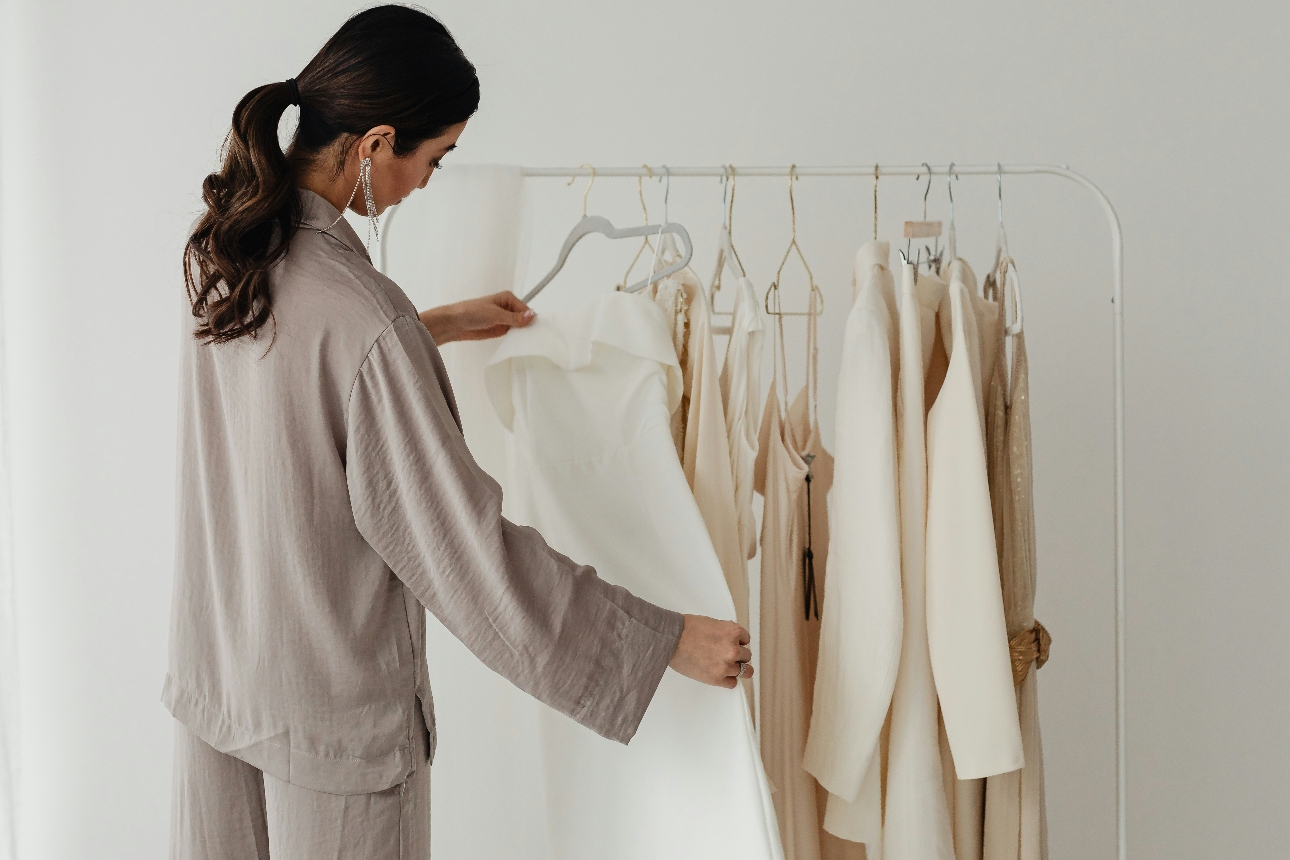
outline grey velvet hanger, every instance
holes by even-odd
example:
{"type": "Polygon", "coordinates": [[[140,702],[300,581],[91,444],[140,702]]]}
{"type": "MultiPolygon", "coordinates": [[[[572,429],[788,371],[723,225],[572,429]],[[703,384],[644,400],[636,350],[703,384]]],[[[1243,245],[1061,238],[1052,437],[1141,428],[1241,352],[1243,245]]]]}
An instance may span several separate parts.
{"type": "Polygon", "coordinates": [[[570,233],[563,244],[554,267],[522,298],[526,304],[532,301],[554,278],[562,269],[575,245],[587,235],[600,234],[612,239],[636,237],[652,235],[660,238],[665,234],[671,234],[680,238],[683,246],[683,253],[679,261],[656,272],[652,272],[644,279],[625,288],[625,292],[637,292],[662,279],[683,269],[690,263],[693,252],[693,245],[687,230],[681,224],[667,221],[662,224],[649,224],[626,228],[616,228],[608,219],[601,216],[590,216],[586,214],[587,195],[595,178],[595,168],[588,165],[592,172],[583,199],[583,216],[570,233]]]}

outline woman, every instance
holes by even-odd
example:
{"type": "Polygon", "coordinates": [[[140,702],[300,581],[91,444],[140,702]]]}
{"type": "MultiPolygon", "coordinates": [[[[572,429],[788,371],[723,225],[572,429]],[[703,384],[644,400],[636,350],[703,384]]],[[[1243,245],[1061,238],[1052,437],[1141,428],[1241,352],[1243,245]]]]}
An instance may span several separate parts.
{"type": "Polygon", "coordinates": [[[202,185],[207,208],[185,248],[185,273],[196,329],[185,340],[180,415],[179,522],[170,665],[162,699],[177,719],[172,858],[399,858],[428,856],[428,766],[437,740],[424,657],[424,609],[430,610],[485,663],[533,696],[606,737],[625,743],[633,736],[665,668],[731,690],[751,671],[747,632],[732,622],[677,614],[641,600],[549,548],[538,533],[502,519],[500,487],[478,468],[466,449],[437,343],[498,336],[533,314],[510,293],[418,313],[401,290],[375,270],[341,212],[376,213],[425,184],[479,105],[476,72],[440,23],[414,9],[385,5],[351,17],[296,79],[253,89],[237,106],[222,168],[202,185]],[[284,154],[276,137],[281,114],[293,103],[302,110],[295,140],[284,154]]]}

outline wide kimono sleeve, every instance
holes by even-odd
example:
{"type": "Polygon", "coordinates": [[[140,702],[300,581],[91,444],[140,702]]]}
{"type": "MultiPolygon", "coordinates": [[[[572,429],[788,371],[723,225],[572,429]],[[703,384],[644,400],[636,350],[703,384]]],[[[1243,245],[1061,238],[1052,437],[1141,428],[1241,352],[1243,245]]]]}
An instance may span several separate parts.
{"type": "Polygon", "coordinates": [[[632,738],[673,654],[684,624],[682,615],[646,602],[550,548],[537,531],[508,522],[501,514],[502,493],[498,484],[476,464],[464,442],[446,372],[434,343],[418,321],[399,316],[376,340],[355,377],[348,404],[346,460],[347,480],[355,521],[361,534],[424,605],[485,664],[529,694],[610,740],[626,743],[632,738]]]}

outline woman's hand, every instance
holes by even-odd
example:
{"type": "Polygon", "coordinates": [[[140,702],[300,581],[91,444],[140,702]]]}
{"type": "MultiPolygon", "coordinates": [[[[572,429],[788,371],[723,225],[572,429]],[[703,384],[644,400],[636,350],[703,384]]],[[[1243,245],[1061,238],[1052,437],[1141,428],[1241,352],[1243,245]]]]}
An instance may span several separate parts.
{"type": "Polygon", "coordinates": [[[751,678],[753,674],[752,655],[748,645],[751,639],[748,631],[736,623],[697,615],[685,615],[683,631],[669,666],[687,677],[712,685],[732,689],[736,687],[738,678],[751,678]]]}
{"type": "Polygon", "coordinates": [[[535,316],[534,312],[509,290],[481,298],[468,300],[424,311],[418,316],[438,345],[456,341],[489,339],[503,335],[512,328],[527,326],[535,316]]]}

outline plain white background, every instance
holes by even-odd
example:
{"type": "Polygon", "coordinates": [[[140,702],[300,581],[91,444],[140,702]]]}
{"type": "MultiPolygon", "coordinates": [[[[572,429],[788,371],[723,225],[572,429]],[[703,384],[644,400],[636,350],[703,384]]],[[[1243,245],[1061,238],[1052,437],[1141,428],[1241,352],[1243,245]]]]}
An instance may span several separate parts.
{"type": "MultiPolygon", "coordinates": [[[[1284,856],[1281,821],[1290,799],[1288,648],[1290,513],[1288,290],[1284,253],[1290,180],[1285,158],[1288,12],[1274,3],[895,4],[801,3],[534,4],[510,1],[434,4],[480,71],[485,101],[452,159],[528,164],[790,164],[1034,161],[1068,163],[1105,187],[1124,220],[1127,262],[1130,843],[1134,858],[1284,856]]],[[[294,75],[356,5],[347,1],[99,4],[3,0],[0,24],[0,272],[11,439],[20,699],[19,850],[23,859],[166,856],[172,721],[158,701],[165,661],[172,553],[174,422],[181,312],[180,247],[235,103],[250,87],[294,75]]],[[[1090,196],[1056,178],[1005,179],[1005,217],[1024,281],[1032,371],[1041,562],[1040,613],[1057,640],[1041,679],[1054,858],[1111,858],[1114,848],[1110,523],[1110,261],[1105,223],[1090,196]]],[[[826,296],[822,389],[829,392],[855,249],[872,231],[868,180],[799,182],[799,235],[826,296]]],[[[788,237],[784,183],[749,179],[739,185],[735,240],[760,289],[769,281],[788,237]]],[[[532,281],[580,211],[580,189],[544,179],[533,187],[532,281]]],[[[981,271],[994,248],[994,180],[966,177],[954,188],[962,253],[981,271]]],[[[715,180],[675,180],[671,215],[691,226],[706,278],[721,197],[715,180]]],[[[910,178],[882,182],[882,234],[921,212],[921,188],[910,178]]],[[[639,214],[630,180],[602,180],[592,192],[593,209],[625,221],[639,214]]],[[[800,330],[790,333],[793,385],[800,384],[800,330]]],[[[929,198],[935,217],[947,217],[943,176],[929,198]]],[[[802,273],[785,277],[785,302],[805,295],[802,273]]],[[[611,285],[627,260],[615,257],[603,277],[611,285]]],[[[412,295],[431,295],[433,285],[406,285],[412,295]]]]}

